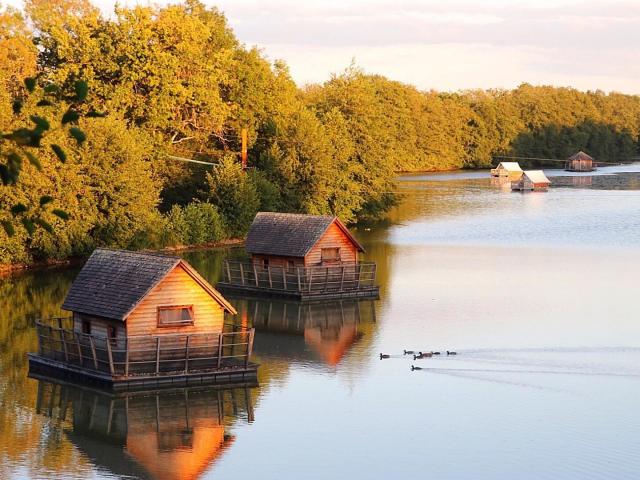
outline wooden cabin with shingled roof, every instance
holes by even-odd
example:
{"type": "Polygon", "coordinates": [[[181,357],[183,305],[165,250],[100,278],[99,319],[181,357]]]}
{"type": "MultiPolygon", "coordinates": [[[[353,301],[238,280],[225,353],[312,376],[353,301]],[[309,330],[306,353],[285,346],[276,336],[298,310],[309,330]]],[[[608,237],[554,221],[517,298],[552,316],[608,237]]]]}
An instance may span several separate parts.
{"type": "Polygon", "coordinates": [[[491,170],[491,175],[494,177],[504,177],[508,178],[512,180],[518,180],[522,174],[523,171],[518,162],[500,162],[497,167],[491,170]]]}
{"type": "Polygon", "coordinates": [[[580,151],[568,158],[565,164],[565,170],[573,172],[590,172],[596,170],[596,164],[594,159],[589,155],[582,151],[580,151]]]}
{"type": "Polygon", "coordinates": [[[512,182],[512,191],[546,191],[551,183],[542,170],[531,170],[529,171],[524,171],[520,179],[516,182],[512,182]]]}
{"type": "Polygon", "coordinates": [[[256,216],[249,230],[245,247],[251,258],[249,262],[226,260],[223,271],[224,279],[218,286],[226,292],[240,292],[290,297],[302,300],[310,299],[356,297],[377,297],[380,289],[375,285],[376,267],[374,263],[361,262],[359,258],[364,249],[338,217],[328,216],[264,212],[260,212],[256,216]]]}
{"type": "Polygon", "coordinates": [[[225,314],[236,315],[234,307],[184,260],[175,256],[104,249],[97,249],[87,261],[69,290],[62,308],[71,313],[69,317],[37,322],[39,345],[38,353],[30,356],[30,367],[56,370],[119,387],[155,385],[209,381],[217,382],[255,379],[257,366],[249,362],[253,339],[253,330],[225,325],[225,314]]]}

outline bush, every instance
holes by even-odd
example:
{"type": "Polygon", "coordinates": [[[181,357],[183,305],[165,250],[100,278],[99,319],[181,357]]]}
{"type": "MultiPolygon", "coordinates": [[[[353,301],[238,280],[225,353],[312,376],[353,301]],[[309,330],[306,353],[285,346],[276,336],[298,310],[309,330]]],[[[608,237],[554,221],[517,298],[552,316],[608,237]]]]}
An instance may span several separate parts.
{"type": "Polygon", "coordinates": [[[171,245],[195,245],[219,241],[226,237],[225,233],[226,231],[222,217],[215,206],[209,203],[203,203],[195,202],[183,207],[175,204],[166,216],[167,226],[167,235],[164,243],[171,245]]]}

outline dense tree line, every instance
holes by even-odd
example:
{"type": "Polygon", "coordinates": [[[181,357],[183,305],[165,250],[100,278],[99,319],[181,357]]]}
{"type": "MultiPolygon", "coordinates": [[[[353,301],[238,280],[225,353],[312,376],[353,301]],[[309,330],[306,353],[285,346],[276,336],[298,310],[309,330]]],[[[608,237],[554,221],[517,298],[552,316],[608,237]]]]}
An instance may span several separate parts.
{"type": "MultiPolygon", "coordinates": [[[[51,208],[41,215],[54,228],[29,230],[18,223],[12,232],[0,229],[0,263],[27,262],[40,258],[60,258],[88,252],[97,245],[137,248],[208,242],[243,234],[257,209],[335,214],[350,222],[382,215],[393,202],[393,177],[399,171],[440,170],[489,166],[497,155],[564,158],[582,148],[600,161],[619,161],[637,154],[640,131],[640,96],[526,85],[510,90],[468,91],[454,93],[428,92],[350,67],[321,85],[296,86],[282,61],[270,62],[256,49],[243,46],[235,37],[222,13],[193,0],[166,7],[116,8],[114,14],[105,18],[88,0],[27,0],[22,13],[8,8],[0,11],[0,134],[30,125],[39,106],[37,97],[27,97],[19,113],[13,107],[16,99],[24,97],[24,78],[35,77],[40,88],[53,84],[64,90],[86,80],[90,93],[88,108],[107,113],[105,118],[80,118],[77,123],[88,139],[81,144],[53,130],[40,149],[39,167],[25,163],[18,185],[0,185],[0,221],[12,221],[11,206],[20,203],[35,208],[44,195],[53,197],[51,208]],[[249,133],[249,170],[245,174],[239,165],[240,131],[245,127],[249,133]],[[214,167],[177,161],[167,155],[213,162],[214,167]],[[64,148],[68,158],[62,164],[50,144],[64,148]],[[46,213],[63,207],[70,217],[65,220],[46,213]]],[[[66,103],[49,105],[38,113],[52,123],[65,114],[66,103]]],[[[0,140],[1,164],[9,151],[0,140]]]]}

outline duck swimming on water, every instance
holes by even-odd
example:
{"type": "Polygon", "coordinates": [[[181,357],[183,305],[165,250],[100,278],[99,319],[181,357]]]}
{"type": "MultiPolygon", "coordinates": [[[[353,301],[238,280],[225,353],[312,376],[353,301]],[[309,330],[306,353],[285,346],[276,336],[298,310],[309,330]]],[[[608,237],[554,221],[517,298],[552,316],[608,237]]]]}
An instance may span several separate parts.
{"type": "Polygon", "coordinates": [[[453,351],[448,351],[448,350],[446,351],[447,355],[457,355],[457,352],[453,351]]]}
{"type": "Polygon", "coordinates": [[[386,354],[380,353],[380,359],[386,359],[390,358],[390,355],[386,354]]]}
{"type": "Polygon", "coordinates": [[[413,365],[411,367],[411,371],[418,370],[422,370],[422,367],[417,367],[413,365]]]}
{"type": "Polygon", "coordinates": [[[404,350],[404,355],[410,354],[414,354],[415,352],[412,350],[404,350]]]}

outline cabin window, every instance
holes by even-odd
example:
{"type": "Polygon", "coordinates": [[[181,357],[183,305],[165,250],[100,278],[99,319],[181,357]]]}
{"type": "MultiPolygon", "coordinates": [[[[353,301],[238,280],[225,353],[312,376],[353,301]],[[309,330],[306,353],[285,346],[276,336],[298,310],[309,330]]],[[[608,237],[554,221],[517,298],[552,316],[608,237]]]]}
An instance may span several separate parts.
{"type": "Polygon", "coordinates": [[[164,306],[162,307],[158,307],[158,326],[178,326],[193,325],[193,306],[164,306]]]}
{"type": "Polygon", "coordinates": [[[296,271],[295,270],[295,262],[291,260],[288,260],[286,265],[287,269],[287,271],[292,272],[296,271]]]}
{"type": "Polygon", "coordinates": [[[117,343],[117,327],[112,325],[108,325],[107,328],[107,332],[109,341],[113,344],[117,343]]]}
{"type": "Polygon", "coordinates": [[[321,259],[322,263],[334,263],[340,261],[340,248],[321,248],[321,259]]]}
{"type": "Polygon", "coordinates": [[[91,333],[91,322],[88,320],[82,320],[82,333],[88,335],[92,334],[91,333]]]}
{"type": "Polygon", "coordinates": [[[262,265],[264,270],[267,270],[269,266],[269,260],[268,258],[264,258],[262,261],[262,265]]]}

